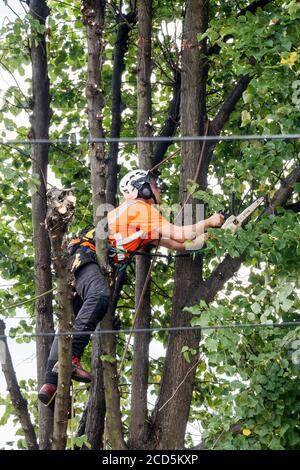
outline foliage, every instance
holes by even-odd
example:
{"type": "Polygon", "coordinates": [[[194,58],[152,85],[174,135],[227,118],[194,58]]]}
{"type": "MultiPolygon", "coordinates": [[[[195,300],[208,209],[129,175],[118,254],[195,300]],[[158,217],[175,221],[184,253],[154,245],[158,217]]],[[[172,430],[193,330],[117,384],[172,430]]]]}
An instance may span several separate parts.
{"type": "MultiPolygon", "coordinates": [[[[299,329],[270,328],[205,330],[200,347],[202,362],[198,367],[190,418],[191,425],[199,424],[208,447],[220,449],[299,449],[299,363],[297,359],[299,329]],[[241,422],[241,427],[238,433],[231,433],[231,425],[241,422]]],[[[297,23],[300,13],[298,2],[279,0],[256,12],[238,16],[238,9],[249,5],[247,1],[211,1],[209,29],[199,40],[205,37],[209,48],[218,44],[220,53],[208,55],[209,73],[207,88],[207,116],[212,119],[241,76],[248,74],[253,78],[224,128],[224,134],[252,134],[297,133],[300,127],[298,94],[300,47],[297,23]]],[[[204,261],[204,278],[208,276],[228,252],[233,257],[245,252],[246,260],[242,274],[230,281],[209,307],[203,302],[189,309],[193,325],[202,325],[291,321],[299,318],[299,216],[282,208],[277,214],[250,223],[235,235],[214,229],[204,261]]],[[[50,0],[51,12],[46,29],[47,48],[52,101],[51,138],[69,137],[70,145],[54,144],[50,146],[50,181],[55,176],[63,187],[76,186],[77,214],[70,236],[92,222],[90,171],[86,145],[76,145],[70,140],[73,133],[83,138],[88,136],[85,93],[87,71],[85,33],[81,19],[80,2],[50,0]]],[[[0,278],[14,282],[13,287],[0,289],[0,318],[14,317],[18,310],[9,306],[34,296],[34,268],[30,200],[31,192],[38,190],[37,176],[31,174],[31,146],[1,145],[0,160],[0,278]]],[[[205,202],[207,214],[230,206],[232,191],[236,196],[239,211],[260,195],[271,197],[284,177],[299,159],[299,141],[264,141],[224,142],[216,145],[208,174],[209,186],[205,192],[190,188],[193,197],[205,202]]],[[[30,130],[29,116],[32,108],[29,42],[33,20],[29,16],[6,22],[0,32],[0,45],[5,54],[1,59],[2,69],[10,76],[10,85],[2,94],[0,113],[2,139],[26,139],[30,130]]],[[[153,28],[153,132],[158,135],[167,116],[167,109],[172,96],[174,65],[180,66],[180,37],[183,1],[155,2],[153,28]]],[[[122,136],[134,136],[136,132],[136,75],[137,31],[132,29],[122,82],[122,136]]],[[[169,326],[173,282],[174,260],[159,259],[156,263],[152,286],[153,327],[169,326]]],[[[105,63],[103,68],[102,85],[106,103],[103,120],[106,135],[110,133],[111,113],[111,84],[117,25],[113,5],[108,5],[105,32],[105,63]]],[[[134,268],[130,267],[120,302],[119,312],[123,328],[130,328],[134,306],[134,268]]],[[[169,184],[170,190],[165,199],[169,205],[178,202],[180,156],[162,166],[162,176],[169,184]]],[[[155,359],[150,358],[151,406],[157,396],[163,369],[163,356],[160,352],[155,359]]],[[[136,148],[131,144],[121,144],[120,149],[120,176],[137,165],[136,148]]],[[[29,319],[20,323],[11,334],[35,331],[33,304],[24,304],[29,319]]],[[[35,383],[21,385],[37,428],[35,383]]],[[[125,386],[121,404],[124,424],[128,424],[130,414],[129,387],[125,386]]],[[[123,379],[125,384],[130,385],[132,352],[129,348],[123,379]]],[[[5,406],[0,425],[4,425],[13,411],[7,396],[0,403],[5,406]]],[[[161,349],[167,345],[168,334],[157,332],[153,337],[161,349]]],[[[123,354],[125,337],[118,335],[118,361],[123,354]]],[[[182,349],[187,361],[199,351],[182,349]]],[[[86,392],[78,394],[79,411],[86,398],[86,392]]],[[[78,447],[87,443],[84,437],[74,442],[78,447]]],[[[85,353],[84,364],[89,362],[89,349],[85,353]]],[[[124,13],[128,11],[128,2],[123,2],[124,13]]],[[[187,443],[191,446],[193,441],[188,432],[187,443]]],[[[169,152],[179,147],[173,144],[169,152]]],[[[21,437],[18,446],[25,444],[21,437]]]]}

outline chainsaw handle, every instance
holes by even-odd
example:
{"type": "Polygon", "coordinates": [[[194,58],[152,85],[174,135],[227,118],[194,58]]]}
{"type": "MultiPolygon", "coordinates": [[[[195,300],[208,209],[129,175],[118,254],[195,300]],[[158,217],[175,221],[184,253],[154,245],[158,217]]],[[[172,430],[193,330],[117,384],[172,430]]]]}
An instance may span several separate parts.
{"type": "Polygon", "coordinates": [[[222,214],[224,217],[224,222],[232,215],[232,211],[228,208],[223,209],[225,210],[220,210],[218,213],[222,214]]]}

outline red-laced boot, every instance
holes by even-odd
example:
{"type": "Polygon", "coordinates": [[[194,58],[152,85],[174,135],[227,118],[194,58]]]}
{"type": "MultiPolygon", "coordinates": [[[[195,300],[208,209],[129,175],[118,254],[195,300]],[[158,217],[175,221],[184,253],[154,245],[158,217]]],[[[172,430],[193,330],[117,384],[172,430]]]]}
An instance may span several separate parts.
{"type": "MultiPolygon", "coordinates": [[[[38,394],[39,399],[44,405],[48,406],[51,411],[54,412],[55,406],[55,397],[57,389],[57,387],[56,386],[52,384],[46,383],[41,388],[38,394]]],[[[69,402],[68,419],[71,419],[71,395],[69,398],[69,402]]],[[[73,418],[75,415],[75,409],[74,411],[73,418]]]]}
{"type": "MultiPolygon", "coordinates": [[[[79,382],[83,382],[87,383],[91,382],[91,374],[82,368],[79,357],[73,356],[72,359],[72,379],[77,381],[79,382]]],[[[53,373],[58,374],[59,366],[59,362],[57,362],[54,366],[52,370],[53,373]]]]}
{"type": "Polygon", "coordinates": [[[45,383],[41,388],[39,392],[38,393],[38,397],[40,401],[44,404],[48,406],[52,409],[52,406],[54,409],[54,396],[56,392],[57,388],[54,384],[45,383]]]}

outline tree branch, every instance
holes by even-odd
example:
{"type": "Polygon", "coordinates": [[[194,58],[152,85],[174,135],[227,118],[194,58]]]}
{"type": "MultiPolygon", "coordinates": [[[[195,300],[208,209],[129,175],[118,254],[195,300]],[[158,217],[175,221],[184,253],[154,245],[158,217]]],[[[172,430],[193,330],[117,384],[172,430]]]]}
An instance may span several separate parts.
{"type": "Polygon", "coordinates": [[[240,11],[238,14],[238,16],[243,16],[248,12],[255,14],[258,9],[258,8],[262,8],[262,9],[270,3],[272,3],[273,0],[255,0],[254,2],[250,4],[246,7],[240,10],[240,11]]]}
{"type": "Polygon", "coordinates": [[[38,450],[39,448],[35,432],[30,417],[28,410],[27,402],[22,395],[20,389],[16,376],[7,342],[5,335],[5,323],[0,319],[0,357],[2,365],[2,370],[4,374],[13,407],[23,429],[26,443],[29,450],[38,450]]]}
{"type": "MultiPolygon", "coordinates": [[[[273,1],[274,0],[257,0],[252,3],[243,9],[241,9],[239,13],[238,12],[237,17],[244,16],[248,12],[255,14],[259,7],[260,8],[264,9],[263,8],[273,1]]],[[[221,46],[217,44],[215,44],[208,48],[207,56],[214,55],[215,55],[219,54],[221,50],[221,46]]],[[[229,35],[225,35],[223,39],[224,43],[226,43],[233,36],[229,35]]]]}
{"type": "MultiPolygon", "coordinates": [[[[219,110],[212,122],[210,122],[208,135],[218,135],[228,120],[237,103],[246,89],[248,85],[252,78],[248,75],[243,75],[238,81],[236,85],[225,100],[219,110]]],[[[216,140],[215,142],[211,141],[206,143],[205,151],[203,156],[203,160],[201,164],[200,179],[198,182],[202,190],[205,190],[207,186],[207,174],[209,165],[212,157],[213,151],[218,142],[216,140]]]]}
{"type": "Polygon", "coordinates": [[[282,180],[280,188],[276,192],[271,201],[268,208],[264,211],[263,216],[268,215],[274,213],[276,207],[283,206],[288,200],[291,196],[293,192],[293,186],[295,183],[300,181],[300,164],[294,168],[294,169],[286,178],[282,180]]]}
{"type": "MultiPolygon", "coordinates": [[[[159,136],[164,137],[168,137],[174,135],[179,124],[180,118],[180,105],[181,83],[181,74],[178,70],[174,72],[174,77],[173,96],[168,108],[168,116],[163,125],[159,134],[159,136]]],[[[152,167],[158,164],[162,161],[167,150],[172,143],[173,142],[157,142],[154,147],[152,161],[152,167]]]]}
{"type": "Polygon", "coordinates": [[[213,133],[218,135],[223,128],[225,124],[228,120],[237,103],[248,86],[253,77],[250,77],[248,74],[241,77],[238,81],[236,85],[227,97],[212,122],[210,127],[213,133]]]}
{"type": "MultiPolygon", "coordinates": [[[[122,74],[124,70],[125,66],[124,58],[128,49],[128,45],[129,35],[132,28],[136,21],[136,17],[135,12],[131,12],[125,16],[126,22],[122,18],[118,28],[116,41],[115,43],[113,56],[114,60],[112,80],[112,119],[110,133],[110,137],[120,137],[121,125],[122,121],[121,116],[121,107],[122,103],[121,96],[122,74]]],[[[118,156],[119,146],[118,142],[113,142],[109,144],[109,154],[107,160],[107,184],[106,193],[107,203],[115,206],[116,204],[117,183],[118,167],[118,156]]]]}
{"type": "MultiPolygon", "coordinates": [[[[231,256],[227,255],[223,261],[219,265],[212,273],[209,278],[205,281],[198,292],[193,297],[193,303],[196,303],[200,298],[209,303],[214,299],[218,292],[222,289],[224,285],[239,269],[245,258],[245,254],[233,259],[231,256]]],[[[280,188],[276,192],[272,200],[261,216],[260,218],[274,213],[277,207],[284,206],[290,197],[293,191],[293,186],[295,183],[300,181],[300,165],[298,165],[286,178],[282,180],[280,188]]]]}

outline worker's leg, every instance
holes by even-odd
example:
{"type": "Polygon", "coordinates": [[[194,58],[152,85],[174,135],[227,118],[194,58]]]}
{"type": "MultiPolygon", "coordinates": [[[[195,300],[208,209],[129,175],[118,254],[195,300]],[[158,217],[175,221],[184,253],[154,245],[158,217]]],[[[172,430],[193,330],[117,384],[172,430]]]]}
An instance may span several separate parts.
{"type": "MultiPolygon", "coordinates": [[[[91,263],[80,268],[76,273],[76,282],[75,286],[77,292],[83,300],[83,304],[76,318],[74,325],[74,331],[94,331],[98,323],[102,320],[106,313],[109,299],[109,289],[105,278],[101,272],[99,265],[95,263],[91,263]]],[[[82,356],[85,346],[89,343],[90,335],[77,335],[73,337],[72,346],[72,355],[79,358],[82,356]]]]}
{"type": "MultiPolygon", "coordinates": [[[[58,359],[58,336],[55,336],[52,345],[48,359],[46,368],[45,383],[53,384],[53,385],[57,386],[57,380],[58,378],[57,374],[52,373],[53,366],[55,365],[58,359]]],[[[73,310],[75,318],[76,318],[83,304],[83,302],[80,296],[79,296],[77,292],[75,296],[73,299],[73,310]]]]}
{"type": "MultiPolygon", "coordinates": [[[[89,263],[78,269],[75,273],[75,288],[81,299],[82,303],[75,298],[73,305],[75,317],[74,330],[79,331],[94,331],[98,323],[104,316],[107,310],[109,295],[109,290],[105,278],[102,274],[97,263],[89,263]]],[[[53,366],[58,362],[58,337],[56,336],[53,342],[47,364],[45,382],[50,384],[57,385],[57,374],[52,372],[53,366]]],[[[89,341],[89,335],[77,335],[73,337],[72,346],[72,356],[81,357],[85,347],[89,341]]]]}

